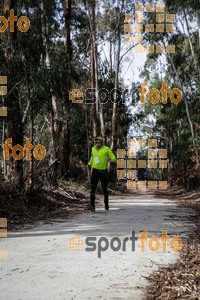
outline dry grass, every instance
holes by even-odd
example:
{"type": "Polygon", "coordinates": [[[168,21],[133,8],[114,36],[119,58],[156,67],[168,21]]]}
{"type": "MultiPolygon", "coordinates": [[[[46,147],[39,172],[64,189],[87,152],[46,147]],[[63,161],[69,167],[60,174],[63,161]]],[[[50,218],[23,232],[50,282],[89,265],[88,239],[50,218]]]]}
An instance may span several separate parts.
{"type": "Polygon", "coordinates": [[[168,267],[164,267],[153,273],[148,279],[149,283],[146,289],[146,296],[145,300],[164,300],[162,299],[171,300],[179,299],[182,300],[186,299],[191,300],[196,300],[200,299],[200,192],[190,193],[181,193],[181,196],[177,192],[170,196],[180,202],[178,203],[185,206],[192,207],[196,211],[196,215],[193,220],[196,225],[196,229],[189,238],[187,242],[185,243],[181,252],[179,261],[175,264],[168,267]]]}

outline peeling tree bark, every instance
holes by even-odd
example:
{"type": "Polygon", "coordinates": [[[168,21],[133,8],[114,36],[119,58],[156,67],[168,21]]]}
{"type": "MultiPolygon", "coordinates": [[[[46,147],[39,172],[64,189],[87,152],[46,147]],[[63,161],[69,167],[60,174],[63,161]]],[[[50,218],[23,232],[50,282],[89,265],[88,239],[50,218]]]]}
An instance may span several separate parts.
{"type": "MultiPolygon", "coordinates": [[[[96,100],[95,94],[96,93],[92,92],[92,104],[91,108],[92,120],[92,129],[93,137],[94,139],[97,135],[97,119],[96,102],[95,104],[96,100]]],[[[94,49],[93,38],[91,38],[91,82],[90,84],[92,91],[95,90],[95,66],[94,49]]]]}
{"type": "Polygon", "coordinates": [[[70,22],[71,20],[71,0],[64,0],[63,3],[64,12],[65,18],[65,25],[66,39],[66,43],[67,53],[69,56],[69,58],[72,58],[72,51],[71,36],[70,38],[71,34],[70,22]]]}
{"type": "MultiPolygon", "coordinates": [[[[72,66],[71,64],[73,55],[71,39],[71,0],[63,0],[63,8],[65,16],[65,22],[66,42],[66,54],[67,52],[66,59],[66,65],[69,65],[70,71],[71,74],[72,66]]],[[[68,120],[66,120],[65,122],[64,120],[63,133],[63,138],[64,138],[62,147],[63,157],[62,174],[66,179],[67,177],[67,173],[69,169],[70,165],[70,152],[71,154],[70,145],[70,129],[69,125],[68,120]]],[[[71,89],[71,76],[70,76],[67,88],[69,92],[71,89]]],[[[68,113],[66,106],[64,106],[64,111],[66,118],[67,119],[68,113]]]]}
{"type": "Polygon", "coordinates": [[[197,12],[197,23],[198,27],[199,39],[199,49],[200,47],[200,12],[197,12]]]}
{"type": "Polygon", "coordinates": [[[194,50],[190,36],[189,27],[189,26],[186,13],[185,9],[183,7],[183,12],[186,23],[186,27],[189,41],[191,52],[194,60],[195,56],[194,50]]]}
{"type": "MultiPolygon", "coordinates": [[[[115,92],[114,97],[113,105],[111,127],[111,148],[113,151],[115,147],[115,143],[116,127],[116,122],[117,104],[117,92],[116,92],[115,92]]],[[[121,42],[120,29],[118,29],[118,36],[117,45],[116,62],[115,79],[115,83],[114,87],[115,91],[118,91],[117,90],[118,88],[118,84],[119,70],[120,56],[121,42]]]]}
{"type": "MultiPolygon", "coordinates": [[[[59,119],[57,103],[57,99],[55,95],[51,94],[51,107],[49,111],[49,117],[48,121],[50,134],[49,153],[49,167],[51,167],[51,171],[50,169],[48,178],[50,183],[54,185],[57,185],[58,168],[58,164],[59,158],[58,159],[59,149],[59,143],[61,135],[62,127],[62,123],[59,119]]],[[[43,0],[40,4],[41,10],[41,20],[42,24],[43,42],[45,51],[45,55],[44,60],[47,68],[51,68],[51,64],[49,52],[47,38],[48,33],[48,29],[46,26],[44,15],[44,5],[43,0]]]]}
{"type": "MultiPolygon", "coordinates": [[[[22,113],[19,100],[18,89],[15,87],[5,98],[5,105],[8,109],[7,124],[5,131],[5,139],[12,138],[12,147],[18,144],[23,147],[24,133],[24,129],[22,119],[22,113]]],[[[11,154],[9,162],[5,162],[5,172],[4,176],[6,180],[12,184],[13,182],[19,189],[23,189],[23,160],[15,161],[11,154]]],[[[10,48],[4,48],[4,58],[7,63],[7,67],[4,71],[8,78],[8,90],[11,90],[12,76],[9,66],[12,65],[12,53],[10,53],[10,48]]],[[[3,0],[3,8],[4,16],[6,17],[10,14],[10,9],[14,9],[17,1],[10,0],[12,1],[3,0]]],[[[17,36],[17,29],[16,26],[13,33],[8,32],[1,33],[6,40],[10,40],[8,44],[14,42],[17,36]]]]}
{"type": "Polygon", "coordinates": [[[101,104],[99,96],[98,75],[98,59],[97,55],[98,51],[97,46],[95,40],[95,5],[96,1],[92,0],[92,15],[90,12],[88,1],[89,0],[86,0],[86,6],[88,13],[89,22],[91,35],[91,84],[91,88],[95,90],[95,97],[93,97],[92,109],[93,133],[93,137],[94,139],[97,135],[97,120],[99,116],[100,127],[101,129],[101,134],[104,138],[105,136],[104,123],[103,111],[103,107],[101,104]],[[95,110],[96,107],[96,112],[95,110]]]}
{"type": "MultiPolygon", "coordinates": [[[[117,45],[116,61],[115,80],[115,84],[114,86],[116,92],[118,88],[119,74],[120,59],[121,45],[121,41],[120,26],[120,22],[124,5],[124,0],[122,0],[121,8],[119,12],[118,22],[116,26],[117,40],[117,45]]],[[[117,93],[115,92],[114,96],[113,107],[112,116],[111,135],[111,149],[114,150],[115,146],[116,125],[116,121],[117,105],[117,93]]]]}

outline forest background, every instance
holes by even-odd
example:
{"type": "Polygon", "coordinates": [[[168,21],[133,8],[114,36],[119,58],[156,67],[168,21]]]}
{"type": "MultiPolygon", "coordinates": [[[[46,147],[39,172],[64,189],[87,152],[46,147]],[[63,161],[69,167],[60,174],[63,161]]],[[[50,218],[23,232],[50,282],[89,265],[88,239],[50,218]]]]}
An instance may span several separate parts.
{"type": "MultiPolygon", "coordinates": [[[[126,148],[127,138],[139,134],[147,138],[160,137],[168,151],[169,165],[169,185],[177,184],[189,189],[198,187],[200,182],[199,167],[200,137],[200,96],[199,92],[200,40],[200,8],[199,1],[165,1],[167,12],[176,14],[176,31],[171,33],[144,34],[144,44],[173,44],[177,47],[175,54],[150,54],[146,56],[143,69],[136,76],[142,80],[131,83],[132,93],[122,93],[128,86],[122,71],[123,64],[129,64],[133,69],[138,57],[132,55],[133,46],[125,43],[124,28],[124,16],[128,13],[134,13],[134,1],[62,0],[46,0],[38,1],[32,0],[16,1],[3,0],[0,4],[0,15],[8,17],[12,8],[18,17],[26,15],[30,21],[30,29],[26,32],[20,32],[15,24],[14,33],[8,30],[0,33],[0,76],[8,76],[8,94],[1,97],[1,106],[7,106],[8,116],[0,118],[0,144],[3,145],[8,138],[12,138],[13,146],[18,144],[24,146],[27,137],[33,145],[41,144],[45,146],[48,155],[41,161],[37,161],[32,154],[31,161],[10,159],[6,161],[0,155],[0,182],[2,188],[23,191],[32,190],[38,186],[55,185],[61,180],[73,180],[81,182],[89,178],[87,164],[95,136],[102,135],[106,143],[116,153],[117,148],[126,148]],[[154,87],[159,89],[164,80],[170,88],[177,87],[182,91],[183,99],[177,106],[172,103],[153,105],[147,102],[143,107],[140,103],[138,90],[144,80],[149,83],[149,88],[154,87]],[[85,90],[89,88],[99,91],[103,88],[109,91],[118,90],[118,93],[111,93],[107,102],[103,104],[105,98],[97,92],[91,94],[91,104],[76,104],[69,100],[70,91],[74,89],[85,90]],[[160,62],[162,58],[164,62],[162,72],[160,72],[160,62]]],[[[110,169],[110,180],[116,182],[116,168],[110,169]]],[[[146,16],[148,23],[156,16],[153,12],[150,16],[146,16]]]]}

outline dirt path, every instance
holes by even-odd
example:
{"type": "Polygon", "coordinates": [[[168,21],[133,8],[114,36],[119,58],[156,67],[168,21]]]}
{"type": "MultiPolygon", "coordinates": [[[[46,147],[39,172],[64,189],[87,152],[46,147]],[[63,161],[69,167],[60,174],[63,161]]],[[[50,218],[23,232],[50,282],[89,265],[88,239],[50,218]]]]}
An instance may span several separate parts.
{"type": "Polygon", "coordinates": [[[175,262],[179,255],[171,250],[168,243],[167,252],[163,253],[161,245],[157,252],[153,252],[148,249],[148,241],[145,242],[145,252],[141,252],[140,241],[135,241],[135,251],[133,251],[130,239],[126,244],[126,251],[122,251],[124,237],[130,237],[133,229],[137,238],[144,230],[148,230],[148,239],[155,235],[160,238],[163,229],[166,229],[169,237],[179,235],[183,242],[193,226],[189,219],[194,213],[193,211],[176,205],[172,200],[155,198],[151,193],[139,193],[124,197],[110,197],[110,211],[105,212],[100,202],[95,213],[88,212],[77,216],[67,221],[63,220],[51,221],[47,224],[40,224],[29,226],[18,232],[8,232],[8,238],[1,240],[1,249],[8,250],[8,257],[0,262],[0,276],[1,300],[32,300],[38,299],[42,300],[81,299],[131,299],[139,300],[143,298],[143,288],[146,284],[146,277],[159,267],[175,262]],[[96,237],[96,251],[80,251],[74,252],[69,247],[69,240],[78,236],[85,242],[82,246],[76,246],[84,249],[88,247],[85,243],[86,237],[96,237]],[[111,250],[110,242],[113,237],[119,238],[112,246],[122,245],[118,251],[111,250]],[[103,249],[106,243],[109,248],[105,251],[100,251],[100,241],[103,249]],[[107,237],[107,242],[103,241],[102,237],[107,237]]]}

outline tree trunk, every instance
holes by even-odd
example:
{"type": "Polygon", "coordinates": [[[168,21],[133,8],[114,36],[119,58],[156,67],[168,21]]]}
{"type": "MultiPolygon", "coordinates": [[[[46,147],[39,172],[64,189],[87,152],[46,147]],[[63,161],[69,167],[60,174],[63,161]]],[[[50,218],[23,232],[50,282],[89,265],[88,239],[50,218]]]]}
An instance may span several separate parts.
{"type": "MultiPolygon", "coordinates": [[[[71,75],[72,71],[72,59],[73,53],[72,49],[71,36],[71,0],[64,0],[62,1],[63,5],[63,8],[65,16],[65,22],[66,42],[66,54],[67,52],[66,59],[66,66],[69,66],[70,72],[71,75]]],[[[64,122],[63,131],[63,136],[64,138],[62,147],[63,151],[62,172],[63,176],[67,179],[67,173],[69,169],[70,165],[70,152],[71,154],[70,145],[70,129],[69,124],[67,119],[68,115],[68,110],[66,106],[64,106],[64,112],[66,117],[66,121],[64,122]]],[[[67,87],[67,91],[68,93],[66,98],[69,100],[68,98],[69,92],[71,89],[71,77],[70,75],[68,80],[67,87]]]]}
{"type": "MultiPolygon", "coordinates": [[[[8,108],[7,125],[5,129],[5,140],[12,137],[12,147],[18,144],[23,147],[24,130],[22,120],[22,114],[19,101],[18,90],[16,87],[8,95],[5,99],[5,106],[8,108]]],[[[10,182],[15,184],[19,189],[23,188],[23,159],[15,161],[10,153],[10,160],[5,162],[5,172],[4,176],[6,180],[10,182]]],[[[5,40],[10,42],[6,44],[11,46],[8,48],[4,48],[4,56],[8,67],[4,71],[8,78],[8,90],[11,90],[11,86],[14,87],[14,79],[12,80],[13,77],[9,68],[12,64],[12,53],[10,53],[10,49],[12,49],[11,44],[16,40],[17,30],[15,26],[15,32],[13,33],[6,32],[0,34],[4,34],[5,40]]],[[[14,1],[10,1],[10,7],[8,0],[3,0],[3,10],[5,17],[9,15],[10,9],[14,9],[16,4],[14,1]]]]}
{"type": "Polygon", "coordinates": [[[103,109],[103,105],[102,105],[100,100],[99,93],[98,76],[98,67],[97,50],[97,45],[94,45],[95,66],[95,80],[96,84],[95,88],[96,94],[96,98],[97,116],[99,112],[99,117],[101,133],[105,143],[105,133],[104,122],[103,109]]]}
{"type": "Polygon", "coordinates": [[[186,13],[185,9],[183,7],[183,12],[186,23],[186,27],[189,41],[191,51],[193,58],[194,59],[195,59],[195,55],[194,50],[190,36],[189,27],[189,26],[186,13]]]}
{"type": "Polygon", "coordinates": [[[120,30],[118,27],[118,31],[117,38],[118,36],[117,45],[116,62],[115,78],[115,82],[114,89],[115,89],[113,105],[112,117],[111,134],[111,148],[113,151],[115,147],[115,143],[116,127],[116,122],[117,104],[117,97],[118,81],[119,71],[120,55],[121,41],[120,30]]]}
{"type": "Polygon", "coordinates": [[[67,173],[69,169],[70,163],[70,129],[68,123],[69,122],[65,122],[64,124],[63,131],[64,135],[63,136],[64,139],[63,144],[63,160],[62,173],[66,179],[68,178],[67,173]]]}
{"type": "Polygon", "coordinates": [[[97,118],[96,103],[96,94],[92,91],[95,91],[95,62],[94,51],[94,47],[93,38],[91,38],[91,82],[92,96],[92,104],[91,108],[92,120],[92,129],[93,137],[94,139],[97,135],[97,118]]]}
{"type": "Polygon", "coordinates": [[[58,168],[59,164],[59,143],[61,135],[62,127],[62,122],[58,119],[58,115],[57,100],[55,96],[52,96],[52,109],[50,113],[49,112],[50,120],[51,124],[50,125],[51,138],[50,142],[50,146],[49,155],[50,155],[49,160],[49,165],[51,168],[50,174],[51,174],[50,178],[50,182],[55,185],[57,185],[58,168]]]}
{"type": "MultiPolygon", "coordinates": [[[[62,122],[59,120],[57,104],[57,100],[56,96],[52,94],[51,97],[51,107],[49,113],[49,119],[48,121],[50,133],[49,159],[49,170],[50,168],[49,174],[50,174],[49,178],[49,182],[54,185],[57,185],[58,165],[59,157],[58,159],[59,147],[59,142],[61,134],[62,126],[62,122]]],[[[51,64],[49,52],[49,47],[47,38],[48,36],[48,29],[47,25],[44,20],[46,20],[45,15],[44,9],[44,5],[43,1],[40,3],[41,13],[42,30],[43,34],[43,43],[45,51],[45,58],[44,58],[47,69],[51,67],[51,64]]]]}
{"type": "Polygon", "coordinates": [[[121,58],[120,60],[121,44],[120,23],[124,7],[124,0],[122,0],[121,9],[117,8],[117,9],[119,12],[117,26],[116,24],[117,43],[116,57],[115,59],[116,63],[115,78],[115,82],[114,87],[115,91],[113,105],[112,117],[111,124],[111,148],[113,151],[116,145],[116,141],[115,139],[116,133],[116,122],[117,104],[117,95],[118,85],[119,73],[119,69],[121,58]]]}
{"type": "MultiPolygon", "coordinates": [[[[190,37],[190,31],[187,17],[185,9],[183,7],[183,12],[186,23],[186,28],[189,41],[191,51],[194,62],[194,64],[196,71],[197,71],[196,76],[198,79],[198,81],[200,77],[199,76],[199,67],[197,55],[196,57],[195,54],[194,49],[191,38],[190,37]]],[[[198,13],[197,16],[197,26],[199,25],[198,20],[199,22],[198,17],[198,13]]],[[[199,33],[200,35],[200,30],[199,33]]]]}
{"type": "Polygon", "coordinates": [[[10,9],[9,5],[8,0],[3,0],[3,11],[4,15],[8,14],[6,13],[10,11],[10,9]]]}
{"type": "MultiPolygon", "coordinates": [[[[23,147],[24,145],[23,141],[24,133],[22,121],[22,117],[18,96],[18,92],[19,91],[15,90],[9,96],[6,100],[6,106],[8,107],[7,126],[6,139],[11,138],[12,138],[12,149],[15,145],[19,144],[23,147]]],[[[10,155],[10,159],[6,169],[5,179],[17,185],[19,189],[23,188],[23,160],[13,160],[15,159],[11,156],[10,155]]]]}
{"type": "Polygon", "coordinates": [[[197,23],[198,27],[199,39],[199,49],[200,47],[200,12],[197,12],[197,23]]]}
{"type": "Polygon", "coordinates": [[[110,50],[109,48],[110,52],[109,50],[110,60],[110,77],[112,80],[112,71],[113,73],[112,68],[112,42],[110,39],[110,50]]]}
{"type": "Polygon", "coordinates": [[[91,79],[92,99],[92,105],[91,109],[92,117],[92,124],[93,140],[97,135],[97,127],[98,105],[96,94],[96,93],[92,92],[95,91],[95,41],[94,37],[95,29],[95,7],[96,5],[95,0],[92,0],[92,16],[90,13],[88,2],[87,0],[86,2],[88,11],[90,28],[91,36],[91,79]]]}
{"type": "Polygon", "coordinates": [[[65,27],[66,37],[66,41],[67,55],[68,53],[70,60],[72,57],[72,47],[70,35],[71,35],[71,29],[70,25],[71,17],[71,0],[64,0],[63,5],[64,10],[65,14],[65,27]]]}

